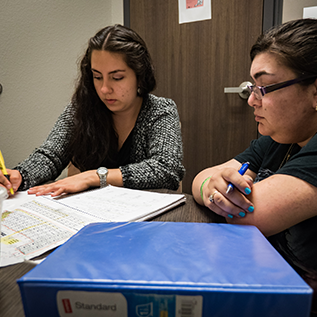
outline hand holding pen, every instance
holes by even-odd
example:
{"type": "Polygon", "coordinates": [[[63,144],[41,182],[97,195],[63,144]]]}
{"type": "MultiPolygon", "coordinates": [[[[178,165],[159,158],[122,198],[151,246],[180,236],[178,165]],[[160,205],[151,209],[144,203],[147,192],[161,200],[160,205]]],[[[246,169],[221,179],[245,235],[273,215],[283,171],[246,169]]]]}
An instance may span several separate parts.
{"type": "MultiPolygon", "coordinates": [[[[246,163],[243,163],[241,167],[238,172],[239,172],[240,175],[244,175],[248,168],[250,164],[249,162],[244,162],[246,163]]],[[[226,194],[230,193],[234,188],[234,185],[231,183],[230,182],[227,188],[226,194]]]]}
{"type": "MultiPolygon", "coordinates": [[[[240,175],[244,175],[248,169],[250,164],[249,162],[244,162],[238,171],[240,175]]],[[[226,194],[230,193],[234,188],[234,185],[231,183],[230,182],[227,188],[226,194]]],[[[253,206],[250,206],[248,210],[249,212],[253,212],[254,209],[253,206]]],[[[240,212],[239,215],[242,217],[246,216],[244,212],[240,212]]],[[[229,219],[234,217],[230,214],[228,214],[229,219]]],[[[246,189],[248,189],[247,187],[246,189]]]]}
{"type": "MultiPolygon", "coordinates": [[[[247,162],[243,163],[238,171],[233,172],[231,167],[229,168],[219,169],[213,174],[212,179],[212,183],[208,182],[209,188],[214,190],[209,197],[209,201],[213,204],[204,204],[214,212],[220,215],[225,217],[232,218],[235,216],[240,217],[245,217],[247,211],[252,213],[254,211],[254,207],[252,202],[245,196],[251,194],[251,185],[250,180],[245,179],[245,181],[241,182],[241,186],[239,185],[240,191],[244,185],[246,181],[250,186],[243,187],[243,191],[241,192],[237,190],[233,191],[235,187],[239,183],[239,179],[236,174],[238,172],[241,176],[245,174],[250,164],[251,163],[247,162]],[[229,183],[224,191],[220,192],[216,188],[226,180],[229,183]],[[225,197],[220,198],[221,195],[225,197]]],[[[206,182],[211,179],[211,177],[207,177],[201,186],[201,190],[206,182]]],[[[202,200],[203,200],[202,189],[201,191],[202,200]]]]}

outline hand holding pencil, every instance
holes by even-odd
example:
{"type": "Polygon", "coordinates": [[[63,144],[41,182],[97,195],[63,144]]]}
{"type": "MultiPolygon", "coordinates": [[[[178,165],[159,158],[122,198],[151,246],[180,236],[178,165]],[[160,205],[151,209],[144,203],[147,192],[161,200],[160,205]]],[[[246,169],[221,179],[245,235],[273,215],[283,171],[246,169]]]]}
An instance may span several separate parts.
{"type": "MultiPolygon", "coordinates": [[[[8,181],[9,183],[10,181],[10,177],[7,172],[5,165],[3,156],[2,155],[1,150],[0,152],[0,169],[1,171],[8,181]]],[[[14,195],[14,191],[12,186],[11,184],[10,190],[9,188],[11,194],[14,195]]]]}

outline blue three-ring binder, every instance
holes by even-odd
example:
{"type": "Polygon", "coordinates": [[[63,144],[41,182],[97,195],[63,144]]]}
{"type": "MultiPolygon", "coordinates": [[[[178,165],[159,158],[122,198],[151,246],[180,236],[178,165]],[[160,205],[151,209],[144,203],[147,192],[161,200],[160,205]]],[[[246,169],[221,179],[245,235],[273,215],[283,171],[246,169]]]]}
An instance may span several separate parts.
{"type": "Polygon", "coordinates": [[[63,316],[107,316],[170,317],[241,316],[245,317],[290,316],[304,317],[309,315],[312,296],[312,290],[275,250],[257,228],[250,226],[223,224],[156,222],[134,222],[130,223],[95,223],[84,228],[62,245],[31,271],[18,280],[26,316],[63,316]]]}

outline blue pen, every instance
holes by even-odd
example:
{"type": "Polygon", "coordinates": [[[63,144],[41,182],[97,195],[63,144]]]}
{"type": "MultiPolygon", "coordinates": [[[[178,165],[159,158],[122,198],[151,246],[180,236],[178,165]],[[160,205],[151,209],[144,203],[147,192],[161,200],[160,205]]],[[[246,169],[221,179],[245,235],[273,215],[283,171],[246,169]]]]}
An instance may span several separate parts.
{"type": "MultiPolygon", "coordinates": [[[[245,162],[245,164],[244,162],[238,172],[241,174],[239,175],[244,175],[248,168],[250,164],[249,162],[245,162]]],[[[234,185],[230,183],[229,184],[227,188],[226,194],[230,193],[230,190],[231,192],[234,188],[234,185]]]]}

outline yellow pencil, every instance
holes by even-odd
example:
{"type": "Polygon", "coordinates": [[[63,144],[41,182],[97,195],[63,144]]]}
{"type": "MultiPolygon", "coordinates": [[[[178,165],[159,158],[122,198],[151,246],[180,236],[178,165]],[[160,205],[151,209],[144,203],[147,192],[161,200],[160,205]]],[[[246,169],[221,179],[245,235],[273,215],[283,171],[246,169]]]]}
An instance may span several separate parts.
{"type": "MultiPolygon", "coordinates": [[[[0,168],[5,177],[9,180],[9,176],[6,169],[3,156],[2,157],[1,149],[0,152],[0,168]]],[[[13,196],[14,194],[14,192],[12,186],[10,189],[10,192],[13,196]]]]}

